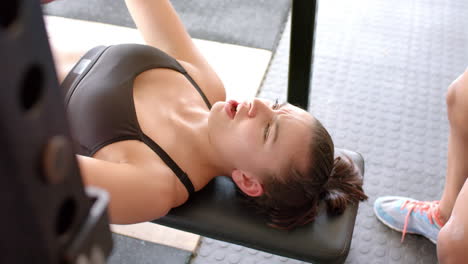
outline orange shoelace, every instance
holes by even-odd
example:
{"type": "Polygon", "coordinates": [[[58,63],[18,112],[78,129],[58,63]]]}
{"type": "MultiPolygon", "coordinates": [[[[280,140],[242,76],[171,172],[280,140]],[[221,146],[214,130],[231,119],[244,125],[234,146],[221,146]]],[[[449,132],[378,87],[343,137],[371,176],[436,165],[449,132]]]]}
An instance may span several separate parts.
{"type": "Polygon", "coordinates": [[[430,202],[426,201],[414,201],[406,200],[403,204],[400,209],[408,208],[408,211],[405,218],[404,228],[403,229],[401,242],[403,242],[406,234],[409,217],[413,211],[418,212],[425,213],[429,220],[431,224],[434,224],[434,220],[439,227],[442,227],[443,225],[439,219],[439,211],[438,209],[439,205],[439,201],[434,201],[430,202]]]}

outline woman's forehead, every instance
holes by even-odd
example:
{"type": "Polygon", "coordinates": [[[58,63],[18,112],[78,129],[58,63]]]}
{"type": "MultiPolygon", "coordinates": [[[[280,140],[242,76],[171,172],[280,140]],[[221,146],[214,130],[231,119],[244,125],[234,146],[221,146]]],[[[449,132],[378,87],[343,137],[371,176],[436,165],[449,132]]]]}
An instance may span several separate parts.
{"type": "MultiPolygon", "coordinates": [[[[303,109],[286,102],[282,103],[281,102],[281,107],[279,111],[281,118],[284,118],[292,120],[298,122],[298,124],[302,124],[310,129],[313,125],[315,119],[310,113],[303,109]]],[[[273,105],[275,102],[271,100],[259,98],[261,100],[270,105],[273,105]]]]}
{"type": "Polygon", "coordinates": [[[314,118],[308,113],[302,110],[298,112],[294,111],[294,114],[283,115],[283,122],[280,121],[280,127],[282,122],[284,130],[280,132],[280,138],[278,138],[278,142],[283,141],[277,146],[283,150],[284,156],[288,156],[300,163],[302,163],[302,157],[307,156],[309,147],[312,139],[312,132],[314,124],[314,118]]]}
{"type": "Polygon", "coordinates": [[[312,124],[313,124],[315,119],[314,118],[310,113],[296,106],[289,104],[286,105],[282,107],[280,112],[284,113],[286,118],[289,118],[299,122],[300,123],[309,127],[310,128],[312,124]]]}

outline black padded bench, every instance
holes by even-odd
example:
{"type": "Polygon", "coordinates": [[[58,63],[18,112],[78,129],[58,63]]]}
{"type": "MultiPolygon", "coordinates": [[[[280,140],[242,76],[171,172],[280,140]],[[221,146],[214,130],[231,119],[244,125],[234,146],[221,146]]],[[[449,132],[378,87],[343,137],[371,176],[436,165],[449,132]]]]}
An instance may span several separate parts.
{"type": "MultiPolygon", "coordinates": [[[[329,217],[323,209],[314,223],[289,231],[275,229],[267,226],[264,218],[260,216],[251,208],[245,205],[242,194],[238,193],[232,181],[225,177],[217,177],[203,189],[192,196],[189,201],[180,207],[173,209],[166,217],[153,221],[155,223],[217,239],[287,257],[315,263],[342,263],[347,258],[352,237],[358,205],[348,207],[342,215],[334,217],[329,217]]],[[[336,154],[346,154],[352,159],[363,174],[364,170],[364,161],[360,154],[348,150],[336,149],[336,154]]]]}

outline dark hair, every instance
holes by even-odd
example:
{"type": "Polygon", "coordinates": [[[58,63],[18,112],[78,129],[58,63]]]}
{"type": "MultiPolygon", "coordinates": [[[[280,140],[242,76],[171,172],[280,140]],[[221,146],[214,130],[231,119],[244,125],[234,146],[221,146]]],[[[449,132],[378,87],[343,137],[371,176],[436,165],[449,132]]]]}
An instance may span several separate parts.
{"type": "Polygon", "coordinates": [[[262,196],[249,198],[260,211],[268,216],[271,226],[284,229],[289,229],[309,223],[315,220],[317,215],[320,201],[325,201],[328,213],[335,215],[342,213],[349,204],[355,204],[367,198],[362,188],[363,183],[361,174],[350,158],[346,156],[334,158],[334,145],[330,135],[320,122],[316,120],[312,132],[308,161],[309,166],[303,173],[293,165],[287,175],[271,175],[263,182],[264,192],[262,196]]]}

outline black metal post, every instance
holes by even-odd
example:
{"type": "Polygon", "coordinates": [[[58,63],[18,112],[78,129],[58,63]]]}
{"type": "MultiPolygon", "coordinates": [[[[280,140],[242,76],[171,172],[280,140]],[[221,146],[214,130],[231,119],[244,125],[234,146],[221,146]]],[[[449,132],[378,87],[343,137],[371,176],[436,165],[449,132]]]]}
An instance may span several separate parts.
{"type": "Polygon", "coordinates": [[[316,20],[317,0],[293,0],[292,11],[291,37],[290,42],[289,72],[288,81],[288,92],[287,99],[289,103],[296,105],[306,110],[308,109],[308,104],[310,92],[310,82],[312,78],[313,50],[314,46],[316,20]]]}
{"type": "Polygon", "coordinates": [[[0,263],[41,263],[54,264],[89,263],[104,263],[112,248],[112,239],[108,224],[107,212],[108,196],[105,191],[89,187],[84,188],[74,153],[66,118],[63,100],[58,84],[46,33],[39,0],[14,0],[0,2],[0,168],[0,204],[2,211],[0,218],[0,263]]]}

